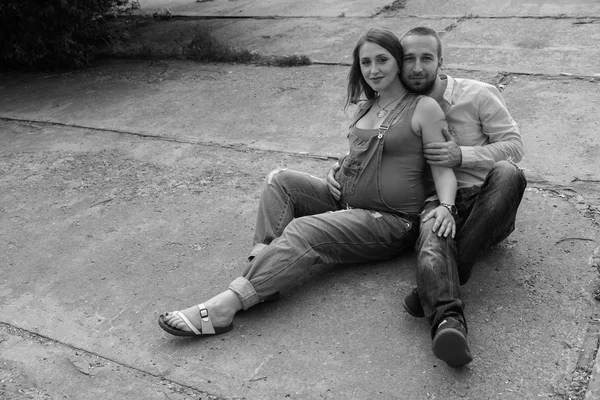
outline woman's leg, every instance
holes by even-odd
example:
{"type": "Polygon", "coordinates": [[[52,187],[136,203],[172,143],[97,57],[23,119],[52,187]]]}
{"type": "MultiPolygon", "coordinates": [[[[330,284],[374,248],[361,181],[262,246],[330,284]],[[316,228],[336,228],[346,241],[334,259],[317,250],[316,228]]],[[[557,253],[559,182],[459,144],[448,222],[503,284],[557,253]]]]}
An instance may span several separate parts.
{"type": "Polygon", "coordinates": [[[357,209],[349,209],[298,218],[290,222],[280,237],[275,238],[266,248],[257,255],[243,275],[232,282],[229,289],[238,294],[244,310],[271,296],[286,286],[296,281],[316,264],[340,264],[364,262],[388,259],[398,255],[407,248],[413,246],[417,236],[417,228],[413,222],[393,214],[357,209]]]}
{"type": "MultiPolygon", "coordinates": [[[[328,190],[324,180],[301,172],[284,169],[278,169],[271,172],[264,180],[259,203],[254,240],[254,248],[249,258],[251,259],[283,232],[286,227],[294,218],[337,210],[339,206],[328,190]]],[[[212,323],[216,327],[223,327],[230,324],[236,312],[242,309],[242,304],[238,295],[231,290],[227,290],[204,302],[212,323]]],[[[185,331],[191,331],[186,323],[174,312],[164,314],[165,321],[173,327],[185,331]]],[[[201,323],[198,307],[194,305],[181,311],[195,327],[200,327],[201,323]]]]}
{"type": "MultiPolygon", "coordinates": [[[[413,247],[417,236],[417,228],[412,222],[396,215],[358,209],[351,209],[326,213],[294,219],[286,228],[280,237],[275,239],[257,255],[244,275],[231,282],[228,290],[205,302],[206,307],[215,327],[224,327],[231,323],[236,312],[251,307],[290,284],[309,271],[314,264],[354,263],[388,259],[398,255],[408,248],[413,247]]],[[[182,330],[189,330],[179,317],[170,313],[167,320],[169,324],[182,330]]],[[[199,319],[197,306],[182,311],[195,326],[199,319]]]]}
{"type": "Polygon", "coordinates": [[[324,180],[298,171],[283,169],[277,169],[268,174],[263,183],[258,209],[253,245],[253,249],[249,257],[251,259],[276,238],[280,236],[288,224],[295,218],[322,213],[339,209],[339,205],[329,192],[324,180]]]}

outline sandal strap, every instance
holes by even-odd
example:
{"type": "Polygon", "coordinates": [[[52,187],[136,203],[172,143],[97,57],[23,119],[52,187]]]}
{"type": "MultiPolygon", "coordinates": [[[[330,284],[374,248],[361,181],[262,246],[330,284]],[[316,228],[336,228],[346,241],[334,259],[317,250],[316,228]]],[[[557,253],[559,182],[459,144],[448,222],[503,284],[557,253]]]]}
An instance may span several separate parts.
{"type": "Polygon", "coordinates": [[[203,335],[208,334],[215,334],[215,330],[210,318],[207,310],[203,302],[202,304],[198,304],[199,312],[200,312],[202,327],[201,325],[202,333],[203,335]]]}
{"type": "Polygon", "coordinates": [[[197,335],[201,335],[201,333],[189,320],[182,312],[176,311],[175,314],[179,316],[193,332],[197,335]]]}

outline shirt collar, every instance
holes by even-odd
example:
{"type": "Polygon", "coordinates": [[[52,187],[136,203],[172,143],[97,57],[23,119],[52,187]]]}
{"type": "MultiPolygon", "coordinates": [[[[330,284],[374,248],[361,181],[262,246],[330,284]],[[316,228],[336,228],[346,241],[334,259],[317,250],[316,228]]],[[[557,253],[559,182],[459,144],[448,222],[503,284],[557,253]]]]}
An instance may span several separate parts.
{"type": "Polygon", "coordinates": [[[447,82],[446,87],[446,88],[443,95],[443,99],[448,105],[452,105],[452,95],[454,88],[455,80],[451,77],[448,75],[444,74],[440,74],[439,77],[447,82]]]}

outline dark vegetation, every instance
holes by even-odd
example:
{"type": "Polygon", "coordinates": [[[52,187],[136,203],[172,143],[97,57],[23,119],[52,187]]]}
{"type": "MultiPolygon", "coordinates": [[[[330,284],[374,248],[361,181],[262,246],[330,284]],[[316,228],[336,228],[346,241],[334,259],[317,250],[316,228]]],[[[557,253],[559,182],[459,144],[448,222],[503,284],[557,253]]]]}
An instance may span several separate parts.
{"type": "Polygon", "coordinates": [[[3,32],[0,50],[0,65],[4,68],[38,69],[77,68],[86,65],[94,58],[98,48],[111,42],[115,35],[111,30],[108,22],[111,16],[138,8],[138,1],[126,0],[0,0],[0,23],[3,32]]]}
{"type": "MultiPolygon", "coordinates": [[[[279,56],[266,56],[244,49],[239,50],[217,41],[206,28],[198,30],[189,42],[175,41],[168,45],[149,42],[135,43],[128,43],[126,31],[118,28],[118,24],[113,23],[118,17],[132,13],[140,8],[137,0],[0,0],[0,23],[3,32],[0,50],[0,69],[39,70],[74,69],[87,66],[95,59],[105,57],[117,58],[170,59],[181,59],[202,62],[224,62],[279,66],[294,66],[311,64],[310,58],[303,55],[279,56]]],[[[172,16],[166,11],[151,16],[131,18],[131,22],[141,19],[160,20],[168,19],[172,16]]]]}

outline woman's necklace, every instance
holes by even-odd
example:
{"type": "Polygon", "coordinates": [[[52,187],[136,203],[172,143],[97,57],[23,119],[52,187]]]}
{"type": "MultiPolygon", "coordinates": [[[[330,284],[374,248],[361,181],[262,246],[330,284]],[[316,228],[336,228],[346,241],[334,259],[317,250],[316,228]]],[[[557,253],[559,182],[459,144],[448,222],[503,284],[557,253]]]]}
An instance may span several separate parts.
{"type": "Polygon", "coordinates": [[[390,105],[399,99],[403,95],[400,95],[387,104],[385,107],[381,107],[379,103],[380,97],[378,97],[377,101],[377,105],[380,109],[380,111],[376,114],[378,118],[381,118],[385,116],[389,112],[387,109],[390,105]]]}

